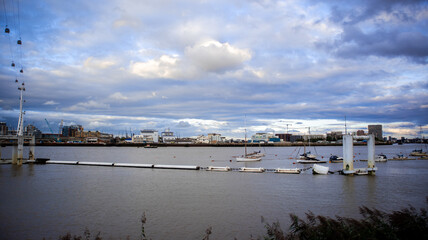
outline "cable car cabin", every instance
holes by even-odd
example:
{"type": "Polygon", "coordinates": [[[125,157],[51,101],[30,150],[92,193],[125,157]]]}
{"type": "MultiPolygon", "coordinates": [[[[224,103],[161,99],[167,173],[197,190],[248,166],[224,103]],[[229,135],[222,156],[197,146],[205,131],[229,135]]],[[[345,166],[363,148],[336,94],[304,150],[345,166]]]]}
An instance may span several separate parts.
{"type": "Polygon", "coordinates": [[[18,41],[17,39],[17,44],[20,45],[22,45],[22,41],[19,39],[18,41]]]}
{"type": "Polygon", "coordinates": [[[15,83],[18,83],[18,80],[16,78],[15,83]]]}
{"type": "Polygon", "coordinates": [[[22,70],[21,68],[20,73],[23,73],[23,69],[22,70]]]}
{"type": "Polygon", "coordinates": [[[11,64],[12,67],[15,67],[15,63],[13,61],[11,64]]]}
{"type": "Polygon", "coordinates": [[[5,29],[5,33],[10,33],[10,30],[6,25],[5,29]]]}

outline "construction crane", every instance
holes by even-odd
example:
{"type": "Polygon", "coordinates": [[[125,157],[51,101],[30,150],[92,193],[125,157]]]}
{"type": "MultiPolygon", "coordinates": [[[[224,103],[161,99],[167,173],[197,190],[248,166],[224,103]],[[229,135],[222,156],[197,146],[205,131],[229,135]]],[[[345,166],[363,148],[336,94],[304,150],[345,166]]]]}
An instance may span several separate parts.
{"type": "Polygon", "coordinates": [[[55,134],[52,129],[47,119],[45,118],[46,123],[55,140],[57,143],[59,141],[58,137],[55,137],[55,134]]]}
{"type": "Polygon", "coordinates": [[[50,126],[50,125],[47,119],[45,117],[45,120],[49,129],[52,134],[54,134],[54,133],[51,127],[50,126]]]}

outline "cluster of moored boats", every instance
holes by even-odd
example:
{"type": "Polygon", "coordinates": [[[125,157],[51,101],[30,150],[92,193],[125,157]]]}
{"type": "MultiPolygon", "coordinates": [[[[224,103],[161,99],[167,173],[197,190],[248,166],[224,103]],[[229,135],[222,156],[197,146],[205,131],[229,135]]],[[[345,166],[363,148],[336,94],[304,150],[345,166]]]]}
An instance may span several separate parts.
{"type": "MultiPolygon", "coordinates": [[[[330,155],[329,161],[321,160],[317,159],[317,156],[309,151],[308,152],[304,151],[304,153],[299,155],[299,159],[295,162],[302,164],[313,164],[312,170],[314,174],[325,174],[332,173],[327,166],[318,165],[320,164],[329,162],[330,163],[339,163],[343,162],[343,158],[336,155],[330,155]]],[[[259,151],[255,151],[257,152],[247,153],[242,156],[235,157],[237,162],[252,162],[261,161],[265,154],[259,151]]],[[[294,168],[287,169],[285,168],[277,168],[272,172],[279,173],[289,173],[298,174],[304,169],[294,168]]],[[[428,159],[428,154],[420,149],[421,150],[416,149],[410,153],[410,156],[417,157],[420,159],[428,159]]],[[[263,168],[255,168],[243,167],[236,170],[243,172],[264,172],[267,171],[263,168]]],[[[217,167],[211,166],[206,169],[212,171],[220,171],[224,172],[233,170],[229,167],[217,167]]],[[[384,154],[379,154],[375,156],[374,162],[387,162],[388,160],[387,156],[384,154]]],[[[390,160],[414,160],[417,158],[411,158],[407,157],[402,154],[398,154],[394,157],[389,159],[390,160]]],[[[364,175],[368,174],[366,169],[355,169],[355,175],[364,175]]],[[[368,161],[366,160],[359,160],[362,161],[368,161]]]]}

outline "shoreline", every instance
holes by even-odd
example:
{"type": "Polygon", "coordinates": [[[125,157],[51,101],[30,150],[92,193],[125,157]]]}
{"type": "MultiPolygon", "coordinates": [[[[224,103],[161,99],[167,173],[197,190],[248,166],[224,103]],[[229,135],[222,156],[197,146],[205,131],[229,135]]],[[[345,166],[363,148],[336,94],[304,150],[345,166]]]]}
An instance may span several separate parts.
{"type": "MultiPolygon", "coordinates": [[[[51,146],[55,147],[59,146],[76,147],[144,147],[148,145],[152,148],[163,147],[243,147],[246,145],[243,143],[217,143],[213,144],[193,143],[76,143],[53,142],[49,143],[36,143],[35,146],[51,146]]],[[[247,143],[247,147],[288,147],[303,146],[308,144],[299,142],[290,143],[292,142],[284,142],[282,143],[267,143],[263,144],[253,143],[247,143]]],[[[311,143],[311,146],[342,146],[342,143],[311,143]]],[[[389,142],[376,142],[376,145],[393,145],[393,143],[389,142]]],[[[356,142],[353,146],[364,146],[368,144],[364,142],[356,142]]],[[[15,143],[2,143],[1,146],[13,146],[15,143]]],[[[29,146],[29,143],[24,143],[25,146],[29,146]]]]}

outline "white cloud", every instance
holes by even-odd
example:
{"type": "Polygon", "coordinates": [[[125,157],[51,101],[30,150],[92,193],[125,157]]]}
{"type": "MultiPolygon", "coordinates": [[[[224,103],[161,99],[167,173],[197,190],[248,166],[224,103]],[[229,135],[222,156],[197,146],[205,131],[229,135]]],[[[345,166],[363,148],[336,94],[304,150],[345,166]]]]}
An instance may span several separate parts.
{"type": "Polygon", "coordinates": [[[178,62],[179,64],[179,59],[180,58],[166,55],[162,55],[161,57],[144,62],[138,62],[132,63],[130,68],[132,73],[140,76],[144,78],[175,78],[179,70],[178,62]]]}
{"type": "Polygon", "coordinates": [[[84,62],[83,67],[88,70],[101,69],[105,69],[110,67],[116,64],[115,61],[106,59],[99,59],[92,57],[88,57],[84,62]]]}
{"type": "Polygon", "coordinates": [[[106,104],[92,100],[89,100],[91,101],[78,103],[68,108],[63,109],[65,110],[72,111],[82,111],[86,110],[103,109],[109,109],[111,105],[107,104],[106,104]]]}
{"type": "Polygon", "coordinates": [[[194,65],[206,71],[213,72],[221,72],[232,69],[236,68],[242,64],[246,61],[250,60],[252,56],[250,50],[246,49],[241,49],[232,46],[228,43],[221,43],[215,40],[209,40],[185,49],[185,54],[194,65]]]}
{"type": "Polygon", "coordinates": [[[120,92],[116,92],[109,96],[109,99],[122,101],[124,100],[128,100],[129,98],[121,93],[120,92]]]}
{"type": "MultiPolygon", "coordinates": [[[[131,73],[135,74],[144,78],[184,79],[192,79],[207,72],[222,73],[228,70],[236,69],[246,61],[251,60],[251,54],[249,49],[241,49],[232,46],[228,43],[221,43],[215,40],[208,40],[190,47],[186,47],[184,51],[184,56],[180,57],[175,55],[163,55],[157,58],[154,58],[144,62],[132,62],[130,68],[131,73]]],[[[263,77],[263,72],[259,70],[249,70],[252,74],[258,77],[263,77]]]]}
{"type": "Polygon", "coordinates": [[[52,100],[48,101],[47,101],[42,105],[58,105],[59,103],[52,100]]]}

